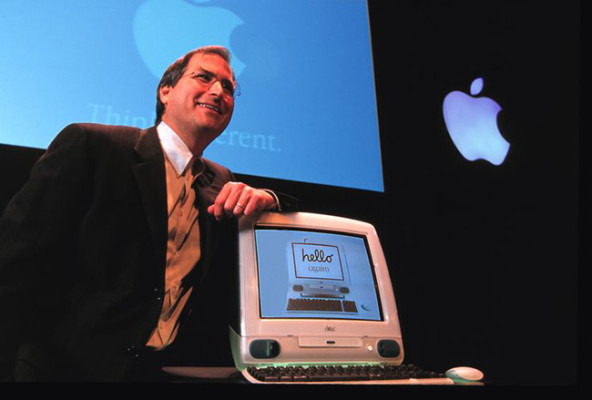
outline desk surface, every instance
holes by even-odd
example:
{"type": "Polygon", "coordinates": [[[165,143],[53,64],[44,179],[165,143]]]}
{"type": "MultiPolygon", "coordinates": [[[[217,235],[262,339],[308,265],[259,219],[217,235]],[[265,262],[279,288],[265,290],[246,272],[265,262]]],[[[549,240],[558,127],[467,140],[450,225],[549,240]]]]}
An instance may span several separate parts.
{"type": "MultiPolygon", "coordinates": [[[[247,379],[234,367],[176,367],[164,367],[163,371],[172,376],[172,382],[220,383],[224,383],[243,384],[248,383],[247,379]]],[[[482,382],[465,382],[464,383],[454,382],[455,385],[475,385],[482,386],[482,382]]],[[[375,381],[374,384],[380,384],[384,385],[390,383],[385,381],[375,381]]],[[[417,384],[420,382],[406,381],[401,381],[400,383],[417,384]]],[[[360,385],[368,382],[352,382],[349,384],[360,385]]],[[[431,383],[437,385],[443,384],[439,381],[431,383]]],[[[431,384],[426,381],[422,384],[431,384]]],[[[451,380],[448,384],[454,383],[451,380]]]]}
{"type": "Polygon", "coordinates": [[[243,376],[235,367],[173,367],[163,367],[163,371],[172,376],[173,381],[186,382],[203,382],[226,383],[247,383],[246,379],[243,376]]]}

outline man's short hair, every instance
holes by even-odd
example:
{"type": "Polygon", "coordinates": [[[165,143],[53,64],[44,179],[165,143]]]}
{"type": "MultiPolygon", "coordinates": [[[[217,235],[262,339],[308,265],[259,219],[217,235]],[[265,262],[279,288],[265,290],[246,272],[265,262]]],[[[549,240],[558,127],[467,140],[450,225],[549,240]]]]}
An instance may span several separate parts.
{"type": "Polygon", "coordinates": [[[195,54],[216,54],[222,57],[226,62],[230,64],[231,55],[228,49],[222,46],[211,45],[209,46],[200,47],[189,52],[172,63],[167,69],[160,80],[156,93],[156,117],[155,124],[158,124],[161,120],[165,110],[165,106],[160,99],[160,89],[163,87],[174,87],[183,75],[190,60],[195,54]]]}

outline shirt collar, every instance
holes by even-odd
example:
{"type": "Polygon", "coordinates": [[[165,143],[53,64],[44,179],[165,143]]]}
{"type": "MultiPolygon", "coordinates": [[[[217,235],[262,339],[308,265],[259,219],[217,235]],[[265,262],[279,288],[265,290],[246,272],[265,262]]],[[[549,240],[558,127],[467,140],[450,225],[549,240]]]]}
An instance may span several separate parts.
{"type": "Polygon", "coordinates": [[[161,145],[165,154],[178,175],[182,175],[187,167],[189,163],[194,156],[188,147],[178,135],[166,123],[161,121],[156,128],[161,145]]]}

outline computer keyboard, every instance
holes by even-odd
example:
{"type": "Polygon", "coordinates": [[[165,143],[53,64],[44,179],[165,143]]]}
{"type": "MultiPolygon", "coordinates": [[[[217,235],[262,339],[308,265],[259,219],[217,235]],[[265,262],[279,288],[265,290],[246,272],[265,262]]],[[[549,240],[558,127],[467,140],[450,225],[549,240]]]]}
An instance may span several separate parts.
{"type": "Polygon", "coordinates": [[[345,300],[323,299],[292,298],[288,300],[288,305],[287,309],[290,311],[324,311],[347,312],[357,312],[356,302],[345,300]]]}
{"type": "Polygon", "coordinates": [[[305,382],[368,381],[403,380],[415,379],[418,380],[425,379],[446,378],[446,374],[427,371],[413,365],[409,364],[400,366],[388,365],[352,365],[348,366],[332,365],[296,366],[274,367],[266,367],[262,368],[254,367],[250,367],[246,370],[255,379],[262,382],[296,382],[307,383],[305,382]]]}

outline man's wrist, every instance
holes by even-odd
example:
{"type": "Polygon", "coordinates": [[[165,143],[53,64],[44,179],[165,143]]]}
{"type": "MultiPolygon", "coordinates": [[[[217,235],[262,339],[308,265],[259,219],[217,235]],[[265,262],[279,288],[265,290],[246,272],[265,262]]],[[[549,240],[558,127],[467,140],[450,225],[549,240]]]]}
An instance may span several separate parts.
{"type": "Polygon", "coordinates": [[[281,212],[281,207],[279,199],[275,192],[269,189],[260,189],[271,195],[272,199],[273,197],[273,202],[270,207],[267,208],[267,210],[272,211],[277,211],[281,212]]]}

